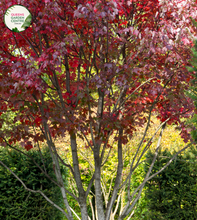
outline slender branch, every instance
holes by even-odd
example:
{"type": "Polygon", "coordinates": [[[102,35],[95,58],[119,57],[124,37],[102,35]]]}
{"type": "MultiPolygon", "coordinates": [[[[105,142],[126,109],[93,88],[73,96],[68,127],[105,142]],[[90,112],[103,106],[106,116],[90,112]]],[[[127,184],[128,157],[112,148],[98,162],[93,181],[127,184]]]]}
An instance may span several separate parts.
{"type": "Polygon", "coordinates": [[[29,39],[24,38],[23,35],[20,34],[20,31],[18,34],[29,44],[37,56],[38,58],[39,56],[37,52],[32,44],[29,39]]]}
{"type": "MultiPolygon", "coordinates": [[[[91,147],[93,151],[94,150],[96,146],[95,139],[93,134],[92,121],[90,121],[90,132],[91,132],[91,138],[92,138],[92,141],[94,146],[94,149],[91,147]]],[[[91,146],[91,145],[90,145],[91,146]]]]}
{"type": "MultiPolygon", "coordinates": [[[[161,94],[161,92],[160,92],[155,99],[150,108],[149,112],[148,121],[145,129],[144,134],[141,140],[137,150],[130,166],[130,171],[125,181],[122,185],[121,187],[126,184],[129,179],[129,185],[130,183],[130,178],[133,171],[132,169],[133,167],[134,162],[136,158],[140,148],[144,140],[150,124],[151,117],[152,111],[154,107],[154,106],[157,102],[161,94]]],[[[167,85],[171,80],[174,75],[173,73],[170,78],[165,82],[167,83],[165,83],[163,88],[165,88],[167,85]]],[[[168,120],[170,119],[165,119],[168,120]]]]}
{"type": "Polygon", "coordinates": [[[146,81],[140,85],[127,97],[122,101],[117,109],[116,108],[118,103],[121,98],[121,94],[124,93],[124,90],[122,91],[116,103],[112,112],[113,113],[117,110],[119,110],[130,97],[139,89],[144,85],[150,81],[156,78],[154,77],[152,78],[151,78],[146,81]]]}
{"type": "Polygon", "coordinates": [[[70,218],[66,212],[60,207],[48,198],[43,192],[39,190],[35,190],[29,189],[21,179],[8,167],[0,160],[0,164],[2,164],[6,169],[10,171],[15,178],[22,184],[25,189],[26,190],[30,192],[37,193],[41,194],[48,202],[64,214],[67,218],[67,219],[71,219],[70,218]]]}
{"type": "MultiPolygon", "coordinates": [[[[177,156],[179,154],[185,150],[193,144],[191,143],[187,145],[176,153],[165,165],[166,166],[164,166],[157,172],[148,177],[149,178],[144,179],[144,180],[137,188],[132,195],[134,195],[134,193],[135,193],[141,188],[143,188],[146,182],[153,178],[160,173],[167,167],[170,165],[170,164],[177,156]]],[[[118,218],[121,219],[123,218],[118,218]]]]}
{"type": "MultiPolygon", "coordinates": [[[[101,154],[101,163],[104,157],[106,147],[110,137],[113,131],[112,129],[108,134],[107,138],[103,146],[103,148],[101,154]]],[[[103,166],[105,164],[106,160],[100,165],[103,166]]],[[[115,140],[114,140],[112,144],[113,147],[113,144],[115,140]]],[[[111,152],[111,147],[110,150],[111,152]]],[[[109,157],[109,152],[108,155],[109,157]]]]}
{"type": "Polygon", "coordinates": [[[92,170],[94,169],[94,167],[90,160],[89,161],[88,156],[87,158],[81,150],[79,150],[79,152],[83,157],[89,164],[92,170]]]}
{"type": "Polygon", "coordinates": [[[90,148],[93,150],[93,149],[88,139],[87,138],[87,137],[82,130],[81,132],[86,140],[90,148]]]}
{"type": "Polygon", "coordinates": [[[115,201],[119,190],[119,185],[121,181],[123,168],[123,163],[122,146],[122,139],[123,131],[122,127],[119,131],[118,149],[118,161],[117,174],[116,176],[114,185],[111,197],[107,205],[106,214],[106,220],[109,220],[110,218],[110,214],[111,212],[115,201]]]}
{"type": "Polygon", "coordinates": [[[92,213],[92,220],[95,220],[94,208],[90,197],[89,196],[89,201],[92,213]]]}
{"type": "Polygon", "coordinates": [[[118,210],[121,199],[121,192],[118,196],[117,202],[113,213],[113,216],[115,216],[118,210]]]}
{"type": "Polygon", "coordinates": [[[110,147],[110,149],[107,156],[104,161],[101,165],[101,167],[104,166],[104,165],[107,161],[111,152],[112,147],[111,149],[110,147]]]}
{"type": "Polygon", "coordinates": [[[106,180],[105,182],[104,179],[101,178],[101,184],[102,194],[104,198],[105,209],[107,206],[107,204],[108,198],[106,194],[107,194],[106,184],[106,180]]]}
{"type": "Polygon", "coordinates": [[[46,94],[57,107],[61,109],[61,108],[57,103],[53,97],[52,97],[50,93],[46,92],[45,94],[46,94]]]}
{"type": "MultiPolygon", "coordinates": [[[[196,164],[196,162],[191,162],[186,160],[180,159],[175,159],[178,161],[186,162],[187,163],[196,164]]],[[[160,158],[166,158],[170,159],[170,157],[164,156],[157,156],[160,158]]]]}
{"type": "Polygon", "coordinates": [[[80,218],[74,210],[70,207],[71,210],[78,220],[82,220],[80,218]]]}
{"type": "Polygon", "coordinates": [[[17,46],[20,54],[22,58],[22,56],[21,49],[20,49],[17,41],[14,33],[13,32],[13,36],[15,40],[17,46]]]}
{"type": "Polygon", "coordinates": [[[71,165],[70,164],[66,164],[63,160],[59,155],[58,153],[57,155],[60,161],[64,166],[68,167],[71,171],[73,176],[74,176],[74,171],[71,165]]]}
{"type": "Polygon", "coordinates": [[[85,193],[85,194],[86,199],[90,191],[92,185],[95,179],[95,175],[94,173],[88,185],[87,189],[85,193]]]}
{"type": "Polygon", "coordinates": [[[168,120],[169,122],[170,118],[167,118],[164,122],[160,124],[160,127],[159,125],[157,129],[146,145],[143,151],[138,159],[136,164],[132,170],[133,172],[135,170],[139,163],[139,162],[147,150],[150,148],[152,140],[153,140],[160,128],[166,124],[168,120]]]}
{"type": "Polygon", "coordinates": [[[123,216],[127,216],[133,208],[138,200],[139,200],[142,190],[145,184],[145,180],[149,177],[150,174],[155,163],[156,159],[157,158],[160,145],[161,140],[163,133],[163,132],[165,128],[165,123],[162,127],[162,130],[161,130],[159,138],[157,144],[154,157],[147,173],[145,177],[143,182],[144,184],[140,185],[141,187],[140,186],[139,191],[137,195],[137,196],[132,203],[130,207],[130,203],[132,199],[137,192],[138,190],[136,189],[132,194],[132,195],[129,194],[130,192],[130,186],[128,187],[128,201],[126,205],[122,214],[123,216]]]}
{"type": "MultiPolygon", "coordinates": [[[[40,146],[38,141],[36,141],[39,151],[42,162],[44,169],[45,172],[47,173],[45,165],[43,156],[41,151],[40,146]]],[[[35,127],[33,125],[33,129],[35,136],[36,134],[35,127]]]]}
{"type": "Polygon", "coordinates": [[[69,68],[68,59],[67,55],[64,56],[65,61],[66,75],[66,88],[68,93],[71,94],[70,85],[70,72],[69,68]]]}
{"type": "Polygon", "coordinates": [[[108,62],[108,58],[109,44],[109,30],[108,19],[107,22],[107,43],[106,56],[106,62],[108,62]]]}
{"type": "Polygon", "coordinates": [[[41,35],[39,30],[38,32],[39,39],[40,49],[40,56],[42,53],[42,48],[41,35]]]}
{"type": "Polygon", "coordinates": [[[54,184],[60,187],[60,185],[47,174],[39,165],[32,157],[20,150],[16,148],[9,144],[5,138],[3,137],[1,137],[6,143],[9,147],[17,151],[31,159],[36,166],[40,169],[43,174],[45,174],[45,176],[51,180],[54,184]]]}
{"type": "Polygon", "coordinates": [[[98,116],[97,125],[96,132],[97,130],[97,135],[99,138],[101,127],[101,120],[103,116],[104,102],[104,93],[101,88],[98,88],[98,95],[99,93],[98,104],[97,114],[98,116]]]}

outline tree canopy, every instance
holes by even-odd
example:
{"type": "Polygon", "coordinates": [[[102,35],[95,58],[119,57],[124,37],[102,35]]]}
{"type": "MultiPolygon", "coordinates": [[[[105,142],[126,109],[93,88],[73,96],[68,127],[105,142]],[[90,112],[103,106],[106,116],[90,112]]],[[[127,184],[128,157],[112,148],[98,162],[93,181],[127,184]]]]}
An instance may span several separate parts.
{"type": "MultiPolygon", "coordinates": [[[[39,142],[46,142],[50,150],[58,185],[61,189],[64,200],[66,211],[61,210],[69,220],[73,219],[67,198],[67,193],[77,200],[80,206],[82,219],[88,219],[86,199],[94,182],[98,219],[109,219],[115,201],[122,186],[129,183],[132,173],[150,147],[156,134],[161,130],[155,156],[157,156],[161,136],[166,124],[175,124],[181,128],[181,134],[186,143],[190,137],[182,119],[190,117],[194,108],[193,102],[183,92],[189,88],[189,82],[193,77],[184,66],[188,66],[196,28],[189,17],[196,19],[197,13],[196,3],[191,0],[160,1],[156,0],[112,0],[44,0],[15,1],[1,0],[0,5],[0,27],[2,31],[0,39],[0,115],[14,113],[13,125],[12,129],[5,129],[0,131],[0,145],[13,147],[17,143],[29,150],[39,142]],[[59,163],[63,162],[57,152],[54,138],[69,135],[73,164],[68,165],[77,185],[78,194],[74,195],[65,189],[61,175],[59,163]],[[118,157],[117,175],[115,181],[114,188],[105,211],[103,207],[101,184],[101,169],[108,157],[106,153],[108,149],[117,147],[118,157]],[[32,15],[32,25],[23,32],[16,33],[7,29],[3,21],[3,17],[7,8],[14,4],[21,4],[28,8],[32,15]],[[94,160],[94,172],[86,190],[83,185],[80,173],[77,146],[77,138],[81,138],[84,142],[84,150],[91,150],[94,160]],[[123,170],[123,162],[122,151],[132,137],[138,126],[144,127],[144,134],[129,165],[130,169],[125,180],[121,178],[123,170]],[[162,122],[151,139],[146,140],[146,136],[151,123],[153,112],[162,122]],[[114,138],[116,144],[112,145],[108,143],[110,137],[114,138]]],[[[136,197],[128,190],[128,198],[124,210],[120,213],[119,220],[128,216],[139,197],[142,189],[149,176],[154,162],[154,158],[152,163],[145,179],[135,192],[136,197]]],[[[0,117],[0,128],[6,121],[6,117],[0,117]]]]}

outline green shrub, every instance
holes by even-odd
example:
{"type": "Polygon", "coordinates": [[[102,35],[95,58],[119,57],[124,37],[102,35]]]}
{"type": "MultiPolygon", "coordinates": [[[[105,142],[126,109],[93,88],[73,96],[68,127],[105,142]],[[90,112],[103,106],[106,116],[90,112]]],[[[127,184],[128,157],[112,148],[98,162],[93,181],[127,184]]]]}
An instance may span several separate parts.
{"type": "MultiPolygon", "coordinates": [[[[197,155],[197,151],[194,147],[189,150],[183,155],[179,155],[165,170],[155,177],[149,181],[146,186],[145,198],[148,202],[147,203],[147,208],[148,210],[145,215],[144,219],[150,220],[169,219],[175,219],[186,220],[197,219],[197,166],[196,159],[197,155]]],[[[160,152],[159,156],[153,168],[152,173],[154,173],[161,169],[169,160],[173,156],[169,151],[165,150],[164,152],[160,152]]],[[[147,157],[148,161],[145,166],[145,171],[147,171],[153,157],[153,155],[150,151],[147,157]]]]}
{"type": "MultiPolygon", "coordinates": [[[[6,169],[2,166],[0,166],[0,219],[9,220],[28,220],[35,220],[39,219],[46,220],[58,220],[63,219],[61,212],[55,208],[48,202],[38,193],[33,193],[26,191],[20,182],[6,169]]],[[[31,159],[14,150],[9,150],[5,148],[0,148],[0,160],[4,163],[25,183],[28,188],[35,190],[41,190],[55,203],[60,206],[64,205],[63,204],[61,193],[58,187],[42,174],[39,168],[33,163],[31,159]]],[[[46,169],[48,173],[51,177],[55,179],[53,170],[52,165],[52,161],[49,153],[45,148],[42,152],[44,159],[46,169]]],[[[43,168],[43,166],[39,151],[31,150],[30,152],[24,152],[33,157],[36,162],[43,168]]],[[[63,171],[66,175],[66,171],[62,169],[62,173],[63,171]]]]}

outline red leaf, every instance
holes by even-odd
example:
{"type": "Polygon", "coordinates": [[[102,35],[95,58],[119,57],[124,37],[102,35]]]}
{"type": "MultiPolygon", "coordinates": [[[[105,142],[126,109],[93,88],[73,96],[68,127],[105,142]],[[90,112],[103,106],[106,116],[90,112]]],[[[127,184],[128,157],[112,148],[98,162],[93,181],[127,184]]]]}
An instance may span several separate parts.
{"type": "Polygon", "coordinates": [[[25,147],[26,150],[28,151],[34,147],[30,144],[26,144],[25,147]]]}
{"type": "Polygon", "coordinates": [[[41,123],[42,119],[37,117],[34,122],[38,127],[41,123]]]}

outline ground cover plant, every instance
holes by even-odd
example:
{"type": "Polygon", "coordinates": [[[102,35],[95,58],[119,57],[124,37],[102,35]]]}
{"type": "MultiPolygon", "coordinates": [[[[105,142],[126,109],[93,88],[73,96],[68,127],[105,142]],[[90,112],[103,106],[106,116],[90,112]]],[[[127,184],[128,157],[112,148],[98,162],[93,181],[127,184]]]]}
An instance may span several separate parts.
{"type": "Polygon", "coordinates": [[[75,218],[86,220],[90,218],[89,204],[93,187],[96,208],[91,210],[91,215],[100,220],[113,219],[117,201],[124,188],[127,195],[124,206],[116,212],[119,220],[129,217],[139,199],[145,183],[169,165],[177,154],[188,148],[190,144],[184,145],[164,166],[160,171],[150,175],[158,154],[163,133],[167,124],[175,124],[180,130],[185,142],[189,141],[190,137],[184,119],[190,117],[193,113],[194,106],[192,100],[183,92],[189,88],[189,81],[194,77],[185,67],[189,64],[196,28],[193,24],[191,18],[196,19],[197,13],[196,4],[193,0],[177,1],[159,1],[155,0],[129,1],[124,0],[104,1],[57,0],[25,1],[21,0],[13,1],[1,0],[0,5],[0,25],[2,32],[0,39],[0,114],[4,116],[10,112],[14,113],[12,126],[4,126],[9,118],[1,116],[0,125],[4,128],[0,132],[0,142],[2,146],[14,149],[16,143],[20,143],[21,147],[29,150],[34,147],[39,148],[41,141],[46,143],[52,159],[55,178],[51,178],[40,165],[39,168],[49,179],[60,188],[64,204],[64,209],[55,203],[46,196],[42,190],[36,190],[27,187],[26,182],[21,179],[1,159],[0,163],[18,179],[27,191],[40,194],[52,205],[64,214],[68,220],[75,218]],[[14,33],[5,27],[3,16],[7,8],[13,4],[21,4],[28,8],[32,15],[32,25],[23,32],[14,33]],[[103,205],[102,181],[103,177],[102,170],[112,153],[112,148],[116,149],[118,162],[111,191],[103,205]],[[134,190],[131,186],[131,176],[141,162],[154,141],[156,141],[153,159],[144,179],[137,183],[134,190]],[[80,163],[78,147],[79,139],[83,140],[83,151],[89,148],[93,162],[91,175],[87,187],[83,182],[83,174],[80,169],[80,163]],[[58,153],[55,140],[59,137],[64,137],[69,134],[69,142],[64,143],[69,145],[72,156],[72,164],[66,163],[58,153]],[[69,191],[64,182],[60,167],[60,163],[68,168],[76,186],[76,191],[69,191]],[[134,134],[140,125],[144,129],[140,142],[134,146],[126,144],[133,139],[134,134]],[[150,137],[149,133],[154,113],[161,123],[155,128],[154,134],[150,137]],[[79,205],[80,216],[70,207],[68,197],[72,197],[79,205]],[[128,148],[133,152],[133,156],[125,163],[123,155],[128,148]]]}

